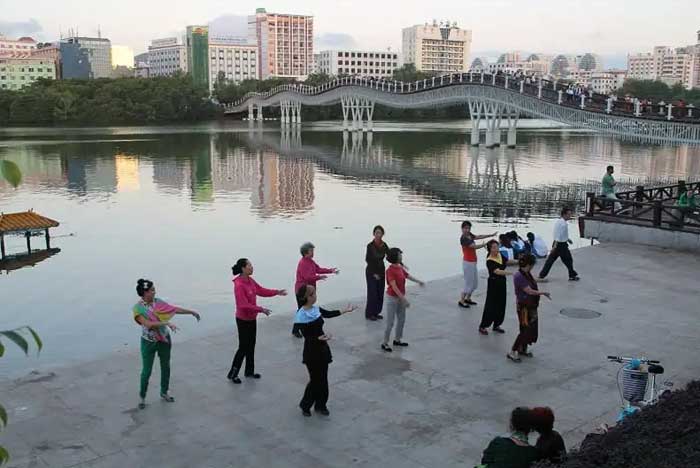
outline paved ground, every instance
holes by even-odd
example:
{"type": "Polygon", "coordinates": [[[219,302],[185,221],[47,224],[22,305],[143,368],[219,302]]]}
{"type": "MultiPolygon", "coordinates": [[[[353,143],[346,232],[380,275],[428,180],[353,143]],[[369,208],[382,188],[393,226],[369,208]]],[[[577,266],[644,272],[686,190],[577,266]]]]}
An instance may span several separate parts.
{"type": "MultiPolygon", "coordinates": [[[[518,365],[504,359],[516,328],[513,306],[509,305],[506,336],[479,336],[476,331],[482,308],[459,310],[455,300],[461,279],[451,278],[430,283],[423,291],[415,288],[405,333],[411,347],[387,356],[378,349],[383,325],[364,321],[362,312],[329,321],[326,329],[336,336],[332,344],[335,360],[331,368],[331,417],[303,418],[297,406],[307,377],[300,360],[302,342],[289,336],[290,315],[260,319],[257,359],[263,380],[235,386],[224,379],[236,339],[223,334],[203,340],[176,342],[173,357],[173,392],[178,402],[166,405],[152,397],[146,411],[135,410],[139,365],[135,340],[133,352],[0,384],[0,395],[10,414],[11,424],[0,440],[14,455],[11,467],[172,468],[400,466],[404,468],[472,466],[491,437],[507,430],[507,413],[516,405],[551,405],[557,416],[557,425],[571,446],[602,421],[611,422],[618,402],[614,377],[617,368],[605,360],[606,354],[646,353],[665,362],[668,378],[678,386],[700,375],[700,362],[697,358],[697,273],[700,269],[700,257],[637,246],[611,245],[580,249],[573,255],[583,281],[569,284],[562,265],[555,266],[548,287],[555,300],[541,304],[541,338],[534,359],[518,365]],[[575,319],[559,314],[566,307],[594,309],[603,315],[594,319],[575,319]]],[[[484,286],[476,299],[483,302],[484,286]]],[[[157,388],[157,369],[152,384],[157,388]]]]}

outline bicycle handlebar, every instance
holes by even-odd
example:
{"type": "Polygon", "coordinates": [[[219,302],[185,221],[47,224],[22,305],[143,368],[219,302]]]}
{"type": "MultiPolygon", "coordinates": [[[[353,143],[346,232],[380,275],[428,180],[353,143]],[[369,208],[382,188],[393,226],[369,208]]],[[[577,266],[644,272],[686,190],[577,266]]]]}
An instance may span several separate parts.
{"type": "Polygon", "coordinates": [[[614,356],[608,355],[607,358],[608,360],[622,363],[623,362],[631,362],[631,361],[636,359],[640,361],[641,363],[650,364],[660,364],[660,361],[656,360],[651,360],[644,358],[635,358],[620,356],[614,356]]]}

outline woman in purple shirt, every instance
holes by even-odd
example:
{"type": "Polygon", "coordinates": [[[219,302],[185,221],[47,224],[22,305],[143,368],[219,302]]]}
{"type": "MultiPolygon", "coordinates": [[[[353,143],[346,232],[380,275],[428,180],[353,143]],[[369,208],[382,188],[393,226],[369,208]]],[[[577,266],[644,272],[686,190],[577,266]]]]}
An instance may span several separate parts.
{"type": "Polygon", "coordinates": [[[516,299],[516,306],[520,328],[520,332],[517,337],[512,347],[511,351],[507,354],[507,358],[515,362],[521,362],[520,356],[531,357],[533,356],[532,352],[528,351],[527,347],[537,341],[538,335],[538,308],[540,296],[544,296],[551,299],[550,292],[538,291],[538,286],[536,281],[531,273],[532,268],[535,263],[535,257],[530,254],[525,254],[519,260],[519,271],[515,273],[513,280],[516,299]]]}

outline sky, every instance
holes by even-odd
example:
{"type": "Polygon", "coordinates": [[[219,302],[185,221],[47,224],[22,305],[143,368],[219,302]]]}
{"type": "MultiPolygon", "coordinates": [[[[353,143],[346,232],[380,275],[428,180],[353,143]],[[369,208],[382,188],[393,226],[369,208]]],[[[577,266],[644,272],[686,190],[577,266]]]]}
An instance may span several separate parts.
{"type": "Polygon", "coordinates": [[[257,7],[265,7],[268,12],[314,14],[315,50],[346,47],[400,50],[401,44],[401,28],[430,21],[434,19],[456,21],[458,25],[473,32],[472,57],[481,56],[493,57],[507,50],[548,53],[599,53],[614,66],[622,66],[627,53],[648,51],[655,45],[681,46],[696,43],[696,32],[700,27],[700,0],[592,0],[586,1],[564,0],[314,0],[291,1],[287,0],[195,0],[119,0],[34,0],[30,2],[0,0],[0,33],[10,36],[30,35],[39,40],[56,40],[70,28],[77,29],[81,35],[96,35],[99,26],[103,36],[111,39],[113,44],[130,46],[136,54],[145,51],[150,39],[180,35],[187,24],[206,24],[222,16],[253,14],[257,7]]]}

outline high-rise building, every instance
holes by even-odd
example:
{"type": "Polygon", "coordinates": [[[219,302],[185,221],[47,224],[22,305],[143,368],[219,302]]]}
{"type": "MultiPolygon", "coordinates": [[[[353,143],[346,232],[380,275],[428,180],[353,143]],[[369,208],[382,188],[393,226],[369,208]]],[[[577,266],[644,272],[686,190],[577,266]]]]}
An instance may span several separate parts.
{"type": "Polygon", "coordinates": [[[272,76],[279,77],[302,78],[312,73],[314,65],[313,52],[313,16],[287,14],[267,13],[264,8],[258,8],[254,16],[248,18],[249,35],[255,38],[258,49],[259,63],[259,75],[262,80],[272,76]]]}
{"type": "Polygon", "coordinates": [[[75,78],[79,79],[108,78],[112,76],[111,43],[109,39],[98,37],[99,38],[83,37],[71,37],[61,41],[60,45],[61,59],[61,75],[63,79],[68,79],[75,78]]]}
{"type": "Polygon", "coordinates": [[[17,90],[29,85],[40,78],[47,79],[56,79],[56,70],[54,60],[50,58],[38,57],[32,56],[30,52],[13,52],[0,55],[0,89],[17,90]]]}
{"type": "Polygon", "coordinates": [[[469,57],[472,38],[472,31],[458,28],[456,23],[435,21],[431,24],[417,25],[402,29],[402,42],[403,60],[405,64],[413,63],[417,70],[421,71],[438,73],[465,72],[469,69],[469,57]]]}
{"type": "Polygon", "coordinates": [[[214,84],[218,81],[239,82],[249,79],[259,79],[258,68],[259,63],[258,56],[258,48],[256,45],[247,43],[247,41],[236,38],[212,37],[209,43],[209,53],[210,59],[209,70],[210,74],[209,81],[209,90],[213,90],[214,84]]]}
{"type": "Polygon", "coordinates": [[[209,88],[209,58],[208,49],[209,35],[207,26],[188,26],[186,30],[186,50],[187,68],[188,72],[192,77],[194,84],[201,87],[209,88]]]}
{"type": "Polygon", "coordinates": [[[628,54],[628,78],[647,80],[660,80],[669,85],[680,83],[686,88],[700,87],[700,31],[698,31],[697,43],[686,47],[672,48],[664,46],[657,46],[649,53],[628,54]]]}
{"type": "Polygon", "coordinates": [[[360,51],[356,50],[328,50],[317,53],[316,64],[316,72],[334,76],[343,75],[356,75],[380,78],[386,78],[391,77],[394,71],[401,66],[398,53],[387,50],[360,51]]]}
{"type": "Polygon", "coordinates": [[[187,52],[187,48],[175,37],[151,40],[151,44],[148,49],[148,58],[149,76],[171,76],[178,73],[187,73],[188,69],[187,52]]]}

